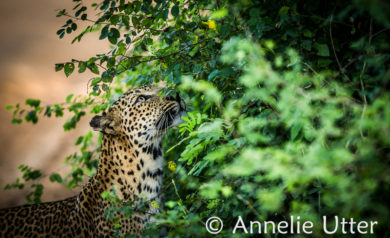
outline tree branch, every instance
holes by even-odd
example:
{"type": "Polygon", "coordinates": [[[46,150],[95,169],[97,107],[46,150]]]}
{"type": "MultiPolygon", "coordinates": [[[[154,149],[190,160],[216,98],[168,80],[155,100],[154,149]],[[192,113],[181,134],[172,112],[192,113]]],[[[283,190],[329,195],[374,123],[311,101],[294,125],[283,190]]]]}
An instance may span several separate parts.
{"type": "Polygon", "coordinates": [[[333,16],[332,14],[330,19],[329,26],[329,31],[330,37],[332,48],[337,64],[339,68],[340,73],[345,76],[348,80],[350,80],[349,78],[344,72],[337,55],[334,44],[332,33],[332,26],[333,16]]]}
{"type": "MultiPolygon", "coordinates": [[[[142,63],[145,63],[160,59],[162,59],[170,56],[175,55],[189,48],[190,47],[198,45],[204,42],[213,39],[211,38],[206,38],[196,43],[190,44],[188,44],[184,47],[176,51],[166,55],[160,56],[146,56],[151,58],[149,58],[149,59],[137,62],[137,63],[118,72],[115,74],[118,75],[126,71],[132,67],[134,67],[142,63]]],[[[137,56],[135,57],[127,57],[130,58],[137,58],[137,56]]]]}

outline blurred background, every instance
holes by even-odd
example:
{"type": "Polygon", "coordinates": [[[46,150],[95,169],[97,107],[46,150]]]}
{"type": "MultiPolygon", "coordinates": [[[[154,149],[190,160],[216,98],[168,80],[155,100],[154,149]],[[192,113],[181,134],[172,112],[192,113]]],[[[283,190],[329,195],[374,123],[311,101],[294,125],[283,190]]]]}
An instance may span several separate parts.
{"type": "Polygon", "coordinates": [[[42,171],[45,176],[41,181],[45,187],[42,200],[46,201],[62,199],[78,192],[65,189],[64,185],[49,182],[48,176],[51,171],[66,175],[67,167],[64,163],[65,157],[70,154],[76,149],[73,145],[77,137],[88,130],[88,118],[83,118],[76,130],[64,133],[62,125],[67,117],[61,118],[40,118],[37,125],[28,124],[24,123],[20,125],[11,124],[12,112],[5,110],[6,105],[24,104],[26,98],[32,98],[41,99],[41,105],[51,104],[65,101],[66,96],[71,93],[78,94],[87,94],[87,81],[93,76],[86,73],[82,75],[74,74],[67,79],[63,72],[55,72],[54,67],[55,63],[68,61],[72,59],[86,59],[100,52],[106,52],[108,48],[107,41],[99,41],[97,37],[92,34],[86,35],[80,43],[71,44],[72,38],[66,36],[60,40],[55,32],[64,24],[65,18],[56,18],[56,10],[65,8],[71,9],[73,1],[33,0],[0,0],[0,7],[0,73],[0,188],[0,208],[17,205],[25,203],[25,196],[28,192],[28,188],[24,190],[2,190],[5,184],[14,182],[16,178],[22,176],[17,167],[21,164],[25,164],[42,171]]]}

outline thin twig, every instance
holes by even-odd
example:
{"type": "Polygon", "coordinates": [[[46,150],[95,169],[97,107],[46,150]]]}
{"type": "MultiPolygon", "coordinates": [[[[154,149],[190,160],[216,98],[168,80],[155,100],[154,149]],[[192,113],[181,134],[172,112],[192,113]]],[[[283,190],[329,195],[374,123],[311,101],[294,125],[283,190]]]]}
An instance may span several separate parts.
{"type": "Polygon", "coordinates": [[[75,17],[67,13],[65,13],[61,15],[66,16],[75,20],[82,21],[87,21],[91,22],[96,23],[96,21],[86,18],[87,19],[83,19],[76,17],[75,17]]]}
{"type": "Polygon", "coordinates": [[[361,55],[360,54],[354,57],[355,58],[350,59],[346,65],[342,67],[342,70],[344,70],[351,65],[356,61],[358,60],[358,59],[361,55]]]}
{"type": "MultiPolygon", "coordinates": [[[[94,23],[95,25],[102,24],[109,24],[114,26],[123,27],[123,26],[127,27],[127,26],[131,28],[137,28],[132,25],[126,25],[121,23],[113,24],[109,22],[101,21],[97,20],[87,19],[89,18],[84,19],[78,18],[80,17],[75,17],[67,13],[65,13],[62,15],[73,19],[79,21],[86,21],[94,23]]],[[[145,27],[143,28],[152,31],[158,32],[162,32],[162,30],[152,29],[154,28],[147,28],[145,27]]]]}
{"type": "MultiPolygon", "coordinates": [[[[342,67],[343,71],[348,67],[354,63],[359,59],[359,57],[363,55],[363,51],[360,51],[354,58],[350,59],[346,65],[342,67]]],[[[372,35],[369,40],[370,42],[376,37],[380,34],[388,30],[390,30],[390,28],[384,28],[373,34],[372,35]]]]}
{"type": "Polygon", "coordinates": [[[302,63],[308,67],[315,75],[319,75],[318,72],[314,69],[308,64],[306,62],[302,61],[302,63]]]}
{"type": "Polygon", "coordinates": [[[174,187],[176,194],[179,199],[179,204],[182,208],[185,215],[189,214],[188,213],[188,212],[185,206],[184,205],[182,200],[178,192],[174,179],[172,179],[172,183],[174,187]]]}
{"type": "MultiPolygon", "coordinates": [[[[73,59],[72,60],[71,62],[67,62],[57,63],[55,63],[59,65],[61,64],[66,65],[64,64],[71,63],[82,63],[82,62],[86,63],[85,61],[73,59]]],[[[93,63],[97,66],[100,67],[106,71],[107,71],[107,68],[104,66],[100,64],[96,63],[93,63]]]]}
{"type": "MultiPolygon", "coordinates": [[[[361,122],[364,118],[364,117],[367,105],[367,101],[365,93],[365,88],[364,83],[362,77],[364,73],[366,66],[366,61],[364,61],[364,62],[360,76],[360,84],[363,98],[363,102],[364,102],[363,108],[361,116],[361,122]]],[[[359,128],[361,137],[363,138],[363,133],[361,127],[359,128]]]]}
{"type": "Polygon", "coordinates": [[[385,28],[381,30],[380,30],[377,32],[373,34],[371,38],[373,38],[382,33],[388,30],[390,30],[390,28],[385,28]]]}
{"type": "MultiPolygon", "coordinates": [[[[367,99],[365,93],[365,87],[363,79],[363,77],[366,67],[366,59],[364,62],[360,76],[360,84],[364,103],[362,112],[361,117],[361,122],[364,118],[365,113],[367,106],[367,99]]],[[[368,46],[370,46],[372,38],[373,38],[372,30],[373,28],[373,21],[371,16],[370,21],[369,37],[368,46]]],[[[361,127],[359,128],[361,137],[363,138],[363,133],[361,127]]]]}
{"type": "MultiPolygon", "coordinates": [[[[325,22],[328,20],[325,18],[314,15],[300,15],[302,14],[299,15],[300,17],[313,18],[324,21],[325,22]]],[[[335,23],[343,25],[350,27],[353,27],[353,25],[338,21],[332,21],[335,23]]]]}
{"type": "Polygon", "coordinates": [[[333,15],[331,15],[329,25],[329,31],[330,37],[332,48],[337,64],[339,68],[340,73],[343,75],[349,80],[349,78],[344,72],[337,55],[334,44],[332,33],[332,27],[333,15]]]}
{"type": "Polygon", "coordinates": [[[258,212],[252,205],[253,204],[248,203],[250,202],[245,199],[240,195],[236,195],[237,199],[241,201],[246,204],[249,208],[257,217],[261,217],[261,216],[258,212]]]}

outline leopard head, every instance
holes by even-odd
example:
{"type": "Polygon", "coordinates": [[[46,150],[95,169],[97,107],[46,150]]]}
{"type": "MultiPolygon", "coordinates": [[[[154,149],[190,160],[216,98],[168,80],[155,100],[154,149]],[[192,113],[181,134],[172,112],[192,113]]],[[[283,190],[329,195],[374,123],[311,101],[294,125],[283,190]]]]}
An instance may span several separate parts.
{"type": "Polygon", "coordinates": [[[170,96],[161,98],[158,94],[160,88],[153,86],[144,86],[139,88],[133,89],[125,93],[116,100],[107,112],[96,116],[91,120],[90,125],[94,130],[107,134],[121,136],[126,136],[128,139],[135,140],[139,143],[145,143],[151,140],[160,139],[165,134],[167,130],[183,122],[181,117],[185,115],[185,105],[178,93],[176,97],[170,96]]]}

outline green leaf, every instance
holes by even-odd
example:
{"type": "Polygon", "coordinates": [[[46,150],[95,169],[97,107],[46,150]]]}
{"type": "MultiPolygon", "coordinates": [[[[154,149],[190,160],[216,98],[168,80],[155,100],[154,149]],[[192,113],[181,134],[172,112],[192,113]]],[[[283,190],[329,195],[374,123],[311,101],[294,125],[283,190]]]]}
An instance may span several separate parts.
{"type": "Polygon", "coordinates": [[[119,33],[118,29],[114,28],[112,28],[111,27],[110,32],[112,32],[113,36],[117,38],[121,37],[120,36],[120,31],[119,33]]]}
{"type": "Polygon", "coordinates": [[[66,9],[63,9],[59,11],[58,12],[56,16],[56,17],[60,17],[64,15],[66,13],[66,9]]]}
{"type": "Polygon", "coordinates": [[[165,9],[162,14],[164,14],[162,16],[164,21],[166,21],[168,18],[169,13],[169,9],[165,9]]]}
{"type": "Polygon", "coordinates": [[[307,50],[310,51],[312,48],[312,44],[311,40],[303,40],[302,43],[302,47],[307,50]]]}
{"type": "Polygon", "coordinates": [[[31,123],[36,124],[38,122],[38,118],[35,110],[30,110],[32,111],[29,111],[25,117],[25,120],[28,122],[33,122],[31,123]]]}
{"type": "Polygon", "coordinates": [[[81,144],[83,142],[84,138],[85,137],[82,136],[78,137],[78,138],[75,143],[76,146],[81,144]]]}
{"type": "Polygon", "coordinates": [[[86,62],[82,61],[80,61],[78,65],[78,72],[81,73],[85,72],[87,66],[86,62]]]}
{"type": "Polygon", "coordinates": [[[125,34],[126,40],[126,44],[130,44],[131,43],[131,39],[128,34],[125,34]]]}
{"type": "Polygon", "coordinates": [[[99,37],[99,40],[105,39],[108,35],[109,31],[108,33],[109,27],[110,25],[108,24],[106,25],[102,28],[101,33],[99,37]]]}
{"type": "Polygon", "coordinates": [[[23,121],[20,119],[13,118],[11,122],[13,124],[21,124],[23,121]]]}
{"type": "Polygon", "coordinates": [[[303,124],[302,126],[302,123],[301,123],[297,122],[299,123],[294,123],[294,124],[291,129],[290,136],[290,140],[293,141],[294,141],[297,136],[302,128],[303,124]]]}
{"type": "Polygon", "coordinates": [[[75,17],[77,17],[84,11],[88,9],[84,6],[82,7],[77,11],[76,10],[75,17]]]}
{"type": "Polygon", "coordinates": [[[127,15],[122,15],[121,18],[122,21],[125,26],[129,26],[130,24],[130,17],[127,15]]]}
{"type": "Polygon", "coordinates": [[[54,174],[51,174],[49,178],[51,182],[55,182],[62,183],[62,181],[63,181],[61,176],[57,173],[52,173],[54,174]]]}
{"type": "Polygon", "coordinates": [[[330,59],[322,58],[321,58],[319,59],[318,59],[317,63],[319,67],[325,68],[327,67],[332,63],[334,62],[330,59]]]}
{"type": "Polygon", "coordinates": [[[108,71],[107,71],[103,72],[103,73],[101,78],[103,82],[112,82],[112,77],[108,71]]]}
{"type": "Polygon", "coordinates": [[[109,86],[108,88],[107,84],[102,84],[102,90],[108,93],[109,91],[109,86]]]}
{"type": "Polygon", "coordinates": [[[177,18],[179,15],[180,10],[178,6],[176,5],[174,5],[171,9],[171,14],[175,17],[177,18]]]}
{"type": "Polygon", "coordinates": [[[69,103],[70,103],[72,98],[73,98],[74,94],[69,94],[66,98],[66,102],[69,103]]]}
{"type": "Polygon", "coordinates": [[[281,7],[278,14],[280,15],[278,16],[282,16],[287,14],[290,8],[288,6],[284,6],[282,7],[281,7]]]}
{"type": "Polygon", "coordinates": [[[74,63],[69,63],[69,62],[65,64],[64,68],[64,72],[67,78],[70,74],[72,74],[75,68],[74,63]]]}
{"type": "Polygon", "coordinates": [[[212,80],[219,72],[219,71],[220,70],[216,69],[214,70],[210,73],[208,77],[208,81],[212,80]]]}
{"type": "Polygon", "coordinates": [[[64,64],[55,64],[55,71],[57,72],[63,69],[64,68],[64,64]]]}
{"type": "Polygon", "coordinates": [[[115,28],[111,28],[110,30],[110,34],[109,34],[108,38],[110,42],[110,43],[115,44],[116,44],[118,39],[120,36],[120,35],[119,31],[115,28]]]}
{"type": "Polygon", "coordinates": [[[228,13],[228,10],[224,8],[220,9],[216,11],[215,11],[210,15],[210,19],[214,19],[216,20],[224,18],[228,13]]]}
{"type": "Polygon", "coordinates": [[[199,49],[199,45],[196,45],[189,53],[190,56],[192,57],[197,53],[199,49]]]}
{"type": "Polygon", "coordinates": [[[315,43],[314,46],[317,50],[317,55],[326,57],[329,56],[330,56],[329,49],[327,45],[325,44],[323,44],[315,43]]]}
{"type": "Polygon", "coordinates": [[[89,68],[92,73],[99,74],[99,70],[96,64],[94,63],[90,63],[92,64],[87,64],[88,69],[89,68]]]}
{"type": "Polygon", "coordinates": [[[306,29],[303,31],[303,34],[305,37],[312,38],[314,35],[310,30],[306,29]]]}
{"type": "Polygon", "coordinates": [[[57,31],[56,34],[59,35],[63,34],[65,31],[65,29],[61,29],[57,31]]]}
{"type": "Polygon", "coordinates": [[[77,24],[73,23],[72,23],[71,27],[74,32],[77,28],[77,24]]]}
{"type": "Polygon", "coordinates": [[[63,110],[65,109],[61,108],[58,104],[55,104],[54,106],[55,110],[54,108],[55,116],[58,117],[62,117],[63,115],[63,110]]]}
{"type": "Polygon", "coordinates": [[[38,99],[26,99],[25,104],[30,106],[33,107],[38,107],[40,104],[40,100],[38,99]]]}
{"type": "Polygon", "coordinates": [[[139,25],[139,19],[135,16],[133,16],[132,19],[133,26],[136,27],[139,25]]]}
{"type": "Polygon", "coordinates": [[[96,85],[101,82],[102,79],[99,77],[97,77],[93,79],[91,83],[91,87],[92,87],[96,85]]]}
{"type": "Polygon", "coordinates": [[[51,117],[52,111],[51,107],[49,106],[50,105],[46,106],[46,109],[44,115],[48,117],[51,117]]]}
{"type": "MultiPolygon", "coordinates": [[[[107,62],[107,66],[109,69],[114,67],[116,62],[115,57],[116,56],[109,58],[107,62]]],[[[125,44],[120,44],[120,46],[118,48],[118,55],[125,55],[126,53],[126,51],[125,44]]]]}
{"type": "Polygon", "coordinates": [[[110,17],[110,21],[112,25],[117,25],[119,21],[120,17],[119,15],[114,15],[110,17]]]}
{"type": "Polygon", "coordinates": [[[260,14],[260,12],[259,8],[252,8],[249,10],[249,14],[251,18],[259,18],[260,14]]]}
{"type": "Polygon", "coordinates": [[[227,24],[223,24],[220,29],[220,33],[222,38],[224,38],[228,37],[231,31],[231,26],[227,24]]]}

